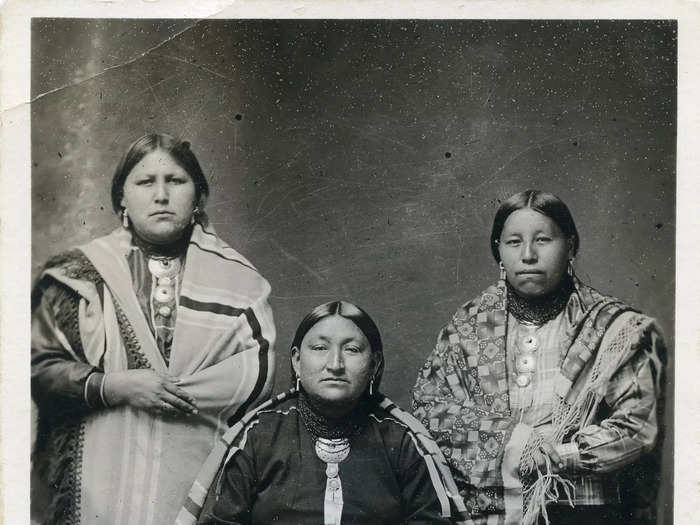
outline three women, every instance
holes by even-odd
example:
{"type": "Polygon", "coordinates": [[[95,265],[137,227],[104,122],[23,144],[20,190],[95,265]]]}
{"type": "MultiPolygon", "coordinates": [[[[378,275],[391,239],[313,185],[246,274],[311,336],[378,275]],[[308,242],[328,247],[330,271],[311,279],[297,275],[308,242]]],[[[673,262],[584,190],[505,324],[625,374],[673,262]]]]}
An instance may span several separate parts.
{"type": "Polygon", "coordinates": [[[124,224],[116,231],[48,262],[33,293],[32,389],[41,414],[34,463],[50,503],[37,511],[43,521],[69,523],[250,523],[280,522],[437,523],[469,518],[477,522],[534,523],[539,519],[614,518],[619,497],[618,471],[653,447],[658,432],[657,411],[665,349],[653,320],[579,282],[571,266],[579,246],[578,233],[567,206],[552,194],[530,191],[514,195],[496,212],[490,246],[502,270],[499,282],[462,307],[444,329],[414,388],[414,412],[441,445],[442,453],[422,426],[378,393],[384,364],[380,333],[369,316],[353,304],[338,301],[319,306],[302,321],[292,344],[291,361],[296,388],[245,414],[266,398],[272,385],[274,328],[268,303],[269,285],[244,258],[218,238],[202,213],[209,187],[188,144],[164,135],[150,135],[137,140],[123,158],[113,179],[112,201],[124,224]],[[183,509],[177,512],[200,466],[201,470],[183,509]],[[442,452],[458,481],[455,486],[442,452]]]}
{"type": "Polygon", "coordinates": [[[269,284],[247,260],[223,242],[209,225],[203,210],[209,187],[189,144],[166,135],[146,135],[133,143],[121,161],[112,180],[112,204],[122,220],[122,228],[48,261],[34,290],[32,310],[32,393],[40,413],[33,462],[38,482],[33,485],[34,518],[45,523],[171,524],[214,440],[247,411],[268,397],[272,385],[274,326],[268,302],[269,284]]]}

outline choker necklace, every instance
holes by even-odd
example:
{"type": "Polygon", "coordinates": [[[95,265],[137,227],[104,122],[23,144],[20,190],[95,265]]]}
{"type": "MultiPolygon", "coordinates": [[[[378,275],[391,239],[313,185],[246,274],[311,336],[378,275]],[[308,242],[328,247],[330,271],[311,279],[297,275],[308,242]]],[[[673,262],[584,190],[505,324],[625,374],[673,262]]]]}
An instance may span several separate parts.
{"type": "Polygon", "coordinates": [[[299,398],[298,406],[304,426],[316,441],[320,438],[329,439],[339,439],[343,438],[350,439],[356,436],[362,429],[367,417],[367,411],[361,399],[358,404],[351,412],[340,418],[334,419],[328,418],[317,411],[305,391],[301,390],[299,393],[299,398]]]}
{"type": "Polygon", "coordinates": [[[538,325],[542,325],[555,318],[564,308],[568,302],[570,295],[575,290],[571,278],[565,277],[561,284],[552,292],[545,296],[532,299],[527,299],[517,294],[510,284],[506,282],[507,288],[507,309],[518,321],[538,325]]]}

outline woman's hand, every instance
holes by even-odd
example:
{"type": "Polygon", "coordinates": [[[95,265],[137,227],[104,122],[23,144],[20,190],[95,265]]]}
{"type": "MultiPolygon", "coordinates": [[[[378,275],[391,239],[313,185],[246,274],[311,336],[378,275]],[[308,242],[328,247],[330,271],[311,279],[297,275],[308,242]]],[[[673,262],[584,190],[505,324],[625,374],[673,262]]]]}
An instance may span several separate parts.
{"type": "Polygon", "coordinates": [[[195,399],[184,390],[177,386],[179,379],[169,376],[160,375],[149,369],[137,369],[110,373],[106,374],[104,381],[104,394],[106,402],[111,406],[116,406],[125,404],[135,408],[146,410],[156,414],[179,415],[197,414],[198,410],[195,399]]]}
{"type": "Polygon", "coordinates": [[[564,463],[559,455],[551,444],[546,442],[542,442],[537,450],[533,454],[533,458],[535,462],[537,471],[547,471],[547,459],[549,459],[551,473],[556,474],[560,473],[564,468],[564,463]]]}

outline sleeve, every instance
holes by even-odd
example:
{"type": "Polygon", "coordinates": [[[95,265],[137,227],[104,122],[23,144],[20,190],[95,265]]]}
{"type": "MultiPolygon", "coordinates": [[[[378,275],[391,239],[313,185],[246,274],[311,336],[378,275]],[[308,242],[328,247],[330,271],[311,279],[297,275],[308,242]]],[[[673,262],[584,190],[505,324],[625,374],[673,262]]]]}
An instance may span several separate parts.
{"type": "MultiPolygon", "coordinates": [[[[633,345],[635,352],[611,377],[605,392],[604,405],[600,410],[599,422],[583,427],[570,442],[558,446],[557,450],[568,470],[601,473],[615,471],[635,461],[653,448],[658,432],[658,400],[660,395],[662,367],[660,356],[664,356],[664,345],[661,337],[650,320],[645,328],[639,330],[641,321],[637,321],[637,339],[633,345]]],[[[620,330],[612,344],[624,344],[625,330],[620,330]]]]}
{"type": "Polygon", "coordinates": [[[441,517],[441,508],[435,488],[431,480],[424,458],[420,456],[410,435],[406,432],[401,443],[399,465],[399,479],[401,490],[402,503],[404,510],[404,524],[450,524],[450,519],[441,517]]]}
{"type": "Polygon", "coordinates": [[[70,410],[101,407],[105,406],[101,394],[104,375],[101,370],[87,363],[80,343],[77,325],[77,315],[79,296],[57,284],[51,284],[44,291],[39,302],[32,312],[31,341],[31,358],[32,396],[39,406],[59,410],[70,410]]]}
{"type": "Polygon", "coordinates": [[[257,485],[257,479],[251,442],[249,438],[244,449],[236,451],[234,455],[224,464],[211,487],[206,498],[197,525],[217,525],[221,524],[234,525],[247,525],[251,523],[252,509],[255,498],[255,489],[257,485]]]}

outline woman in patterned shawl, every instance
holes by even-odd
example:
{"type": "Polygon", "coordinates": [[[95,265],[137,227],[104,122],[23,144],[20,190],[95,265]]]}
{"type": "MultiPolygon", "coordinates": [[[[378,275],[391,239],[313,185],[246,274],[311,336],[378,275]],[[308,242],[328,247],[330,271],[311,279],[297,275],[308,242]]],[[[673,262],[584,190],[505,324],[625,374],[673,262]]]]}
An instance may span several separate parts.
{"type": "Polygon", "coordinates": [[[625,471],[653,449],[657,440],[662,368],[665,352],[659,331],[653,319],[635,311],[616,298],[603,295],[574,277],[573,262],[579,246],[578,232],[567,206],[553,194],[530,190],[516,194],[503,203],[496,214],[491,235],[491,250],[502,271],[499,281],[459,309],[438,336],[437,345],[420,372],[413,393],[413,414],[427,426],[446,456],[474,523],[532,524],[539,521],[559,523],[600,522],[620,523],[627,519],[620,504],[621,482],[625,471]]]}
{"type": "Polygon", "coordinates": [[[40,412],[33,458],[33,518],[43,523],[135,524],[144,525],[172,523],[195,476],[218,437],[251,408],[268,398],[272,382],[274,327],[268,300],[270,286],[251,264],[218,237],[202,212],[209,187],[189,143],[165,135],[151,134],[136,140],[121,160],[112,181],[112,204],[123,225],[111,233],[51,259],[41,273],[32,298],[32,394],[40,412]]]}
{"type": "Polygon", "coordinates": [[[384,361],[381,338],[378,329],[368,314],[355,305],[344,301],[335,301],[317,306],[300,323],[292,343],[291,358],[294,389],[271,400],[247,415],[219,441],[202,469],[176,521],[176,525],[255,524],[295,525],[300,524],[342,525],[447,524],[464,508],[442,454],[423,426],[379,393],[384,361]]]}

